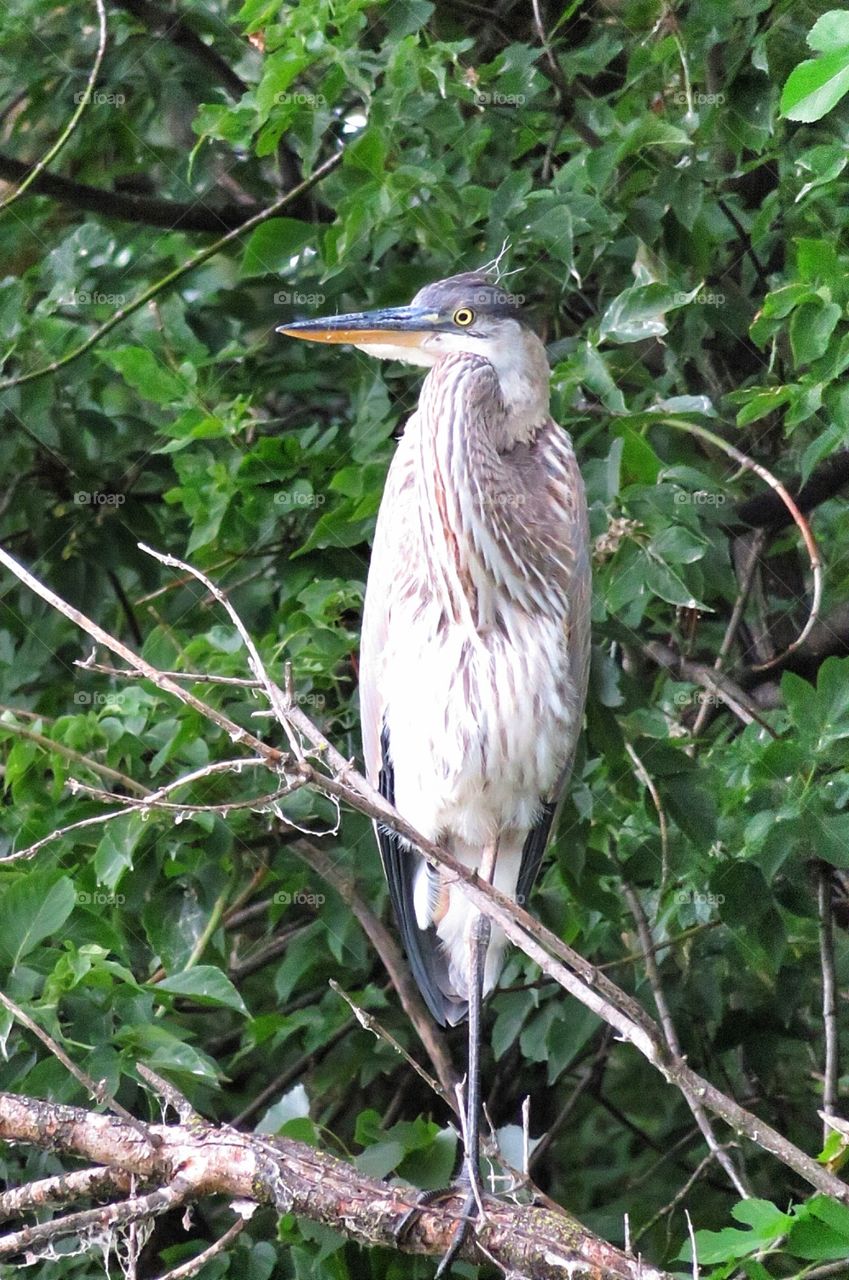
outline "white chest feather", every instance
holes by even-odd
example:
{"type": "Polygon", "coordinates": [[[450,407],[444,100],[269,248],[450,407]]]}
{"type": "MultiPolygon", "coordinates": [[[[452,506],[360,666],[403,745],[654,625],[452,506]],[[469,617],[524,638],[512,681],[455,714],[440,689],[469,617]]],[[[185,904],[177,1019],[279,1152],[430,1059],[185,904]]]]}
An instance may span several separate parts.
{"type": "Polygon", "coordinates": [[[501,609],[505,627],[478,635],[462,623],[447,623],[436,603],[423,607],[410,602],[407,624],[397,627],[404,645],[387,653],[384,681],[386,718],[396,783],[396,805],[420,831],[434,839],[449,836],[479,848],[502,832],[528,831],[538,813],[541,798],[550,792],[571,750],[575,716],[574,697],[562,627],[545,618],[531,618],[514,608],[501,609]]]}

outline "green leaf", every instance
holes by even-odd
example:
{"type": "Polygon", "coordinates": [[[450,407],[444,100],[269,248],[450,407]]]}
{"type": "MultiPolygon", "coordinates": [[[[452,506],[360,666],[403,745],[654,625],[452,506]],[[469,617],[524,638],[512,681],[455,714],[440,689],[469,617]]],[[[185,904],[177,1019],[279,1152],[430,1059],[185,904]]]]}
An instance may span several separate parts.
{"type": "Polygon", "coordinates": [[[800,172],[810,174],[809,179],[802,186],[796,196],[796,202],[800,201],[810,193],[833,182],[843,171],[849,161],[849,155],[843,145],[822,145],[808,149],[799,156],[796,167],[800,172]]]}
{"type": "MultiPolygon", "coordinates": [[[[245,247],[241,267],[241,276],[246,277],[287,273],[292,269],[292,261],[301,250],[314,239],[314,231],[310,225],[291,218],[280,217],[271,219],[258,227],[252,232],[245,247]]],[[[297,295],[295,291],[291,305],[297,307],[297,295]]]]}
{"type": "Polygon", "coordinates": [[[182,400],[191,391],[190,384],[169,369],[147,347],[125,346],[95,353],[100,359],[118,372],[131,388],[147,399],[163,405],[182,400]]]}
{"type": "Polygon", "coordinates": [[[650,554],[647,559],[645,584],[655,595],[673,605],[710,612],[709,606],[698,600],[683,579],[667,564],[657,556],[650,554]]]}
{"type": "Polygon", "coordinates": [[[844,1236],[849,1244],[849,1207],[826,1195],[816,1195],[809,1201],[807,1207],[810,1212],[827,1224],[834,1231],[844,1236]]]}
{"type": "Polygon", "coordinates": [[[198,965],[192,968],[168,976],[149,988],[154,991],[165,991],[175,995],[190,997],[200,1003],[227,1007],[246,1015],[248,1011],[241,996],[229,978],[217,966],[207,965],[198,965]]]}
{"type": "Polygon", "coordinates": [[[309,63],[309,58],[303,53],[294,54],[290,47],[267,56],[264,64],[262,78],[256,92],[256,106],[260,117],[263,121],[274,108],[286,106],[290,97],[287,91],[295,80],[309,63]]]}
{"type": "Polygon", "coordinates": [[[782,114],[790,120],[810,123],[819,120],[831,110],[849,90],[849,46],[834,49],[817,59],[801,62],[791,73],[786,82],[781,96],[780,107],[782,114]]]}
{"type": "Polygon", "coordinates": [[[407,36],[415,33],[428,23],[434,10],[434,4],[429,0],[394,0],[387,13],[387,24],[389,35],[395,40],[400,40],[407,36]]]}
{"type": "Polygon", "coordinates": [[[770,1202],[762,1199],[752,1198],[732,1206],[731,1213],[735,1220],[753,1228],[761,1241],[775,1238],[787,1231],[793,1220],[770,1202]]]}
{"type": "Polygon", "coordinates": [[[732,928],[748,928],[767,911],[772,902],[772,896],[760,868],[751,863],[735,862],[716,869],[711,877],[710,886],[717,899],[720,918],[732,928]]]}
{"type": "Polygon", "coordinates": [[[368,1176],[379,1179],[385,1179],[402,1161],[406,1153],[402,1143],[394,1140],[386,1140],[370,1146],[355,1159],[356,1167],[368,1176]]]}
{"type": "Polygon", "coordinates": [[[110,890],[115,888],[125,870],[132,866],[133,854],[138,843],[145,830],[145,826],[140,815],[131,813],[114,819],[108,823],[95,854],[94,867],[98,882],[107,886],[110,890]]]}
{"type": "Polygon", "coordinates": [[[623,138],[616,151],[615,156],[617,162],[624,160],[648,146],[666,147],[672,150],[679,150],[692,146],[692,140],[683,130],[660,119],[656,115],[649,113],[625,127],[623,138]]]}
{"type": "Polygon", "coordinates": [[[818,299],[817,303],[805,303],[795,309],[790,324],[790,339],[794,357],[797,365],[809,363],[823,355],[827,349],[832,334],[842,314],[842,308],[835,303],[825,303],[818,299]]]}
{"type": "Polygon", "coordinates": [[[789,1250],[797,1257],[807,1261],[828,1261],[845,1259],[849,1262],[849,1236],[841,1230],[835,1230],[825,1222],[810,1216],[794,1225],[787,1242],[789,1250]]]}
{"type": "Polygon", "coordinates": [[[654,282],[649,284],[632,286],[619,295],[608,307],[602,318],[599,329],[600,341],[608,340],[621,343],[634,342],[648,337],[659,336],[667,332],[666,313],[686,305],[696,297],[701,285],[690,291],[675,290],[664,284],[654,282]]]}
{"type": "Polygon", "coordinates": [[[835,867],[843,869],[849,868],[849,812],[840,814],[818,814],[816,823],[809,826],[810,837],[807,842],[812,851],[835,867]]]}
{"type": "MultiPolygon", "coordinates": [[[[752,1199],[737,1204],[731,1210],[733,1218],[752,1227],[747,1231],[739,1231],[733,1228],[726,1228],[718,1232],[706,1231],[696,1231],[695,1236],[699,1264],[705,1265],[740,1259],[757,1250],[767,1247],[782,1236],[793,1224],[793,1219],[779,1210],[769,1201],[752,1199]]],[[[693,1255],[688,1241],[677,1256],[689,1261],[693,1255]]]]}
{"type": "Polygon", "coordinates": [[[72,912],[75,902],[74,883],[66,876],[56,879],[55,873],[30,872],[8,888],[0,901],[0,956],[10,961],[12,969],[42,941],[59,930],[72,912]]]}
{"type": "Polygon", "coordinates": [[[755,394],[745,393],[746,403],[738,412],[736,419],[738,425],[742,427],[759,420],[775,411],[790,400],[793,394],[793,387],[782,386],[762,391],[755,390],[755,394]]]}
{"type": "Polygon", "coordinates": [[[812,49],[823,52],[849,47],[849,13],[844,10],[830,10],[822,15],[816,22],[808,34],[807,43],[812,49]]]}

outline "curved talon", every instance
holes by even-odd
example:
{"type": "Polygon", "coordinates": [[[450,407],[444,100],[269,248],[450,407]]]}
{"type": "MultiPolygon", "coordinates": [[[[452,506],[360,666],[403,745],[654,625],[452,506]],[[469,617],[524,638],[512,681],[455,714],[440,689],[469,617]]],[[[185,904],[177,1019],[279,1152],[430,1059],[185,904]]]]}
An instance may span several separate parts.
{"type": "Polygon", "coordinates": [[[407,1210],[392,1232],[397,1242],[401,1243],[413,1224],[427,1206],[443,1198],[454,1197],[461,1191],[465,1191],[465,1196],[460,1216],[449,1247],[442,1259],[436,1273],[436,1280],[446,1276],[467,1238],[470,1226],[480,1215],[480,1208],[475,1188],[471,1186],[468,1168],[464,1167],[457,1184],[446,1188],[419,1192],[414,1205],[407,1210]]]}
{"type": "Polygon", "coordinates": [[[421,1214],[423,1208],[442,1197],[454,1194],[455,1190],[452,1186],[428,1191],[421,1191],[417,1193],[415,1204],[405,1212],[400,1221],[393,1229],[393,1237],[400,1243],[404,1238],[413,1223],[421,1214]]]}

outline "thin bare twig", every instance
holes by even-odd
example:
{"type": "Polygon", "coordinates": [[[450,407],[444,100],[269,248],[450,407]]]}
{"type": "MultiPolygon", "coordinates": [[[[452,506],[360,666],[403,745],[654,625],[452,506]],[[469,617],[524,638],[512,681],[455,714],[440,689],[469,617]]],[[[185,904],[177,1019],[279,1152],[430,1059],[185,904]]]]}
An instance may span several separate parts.
{"type": "Polygon", "coordinates": [[[239,1217],[218,1240],[191,1260],[172,1269],[158,1277],[158,1280],[187,1280],[198,1273],[209,1262],[214,1258],[227,1250],[244,1229],[247,1224],[247,1218],[239,1217]]]}
{"type": "Polygon", "coordinates": [[[626,751],[634,766],[637,776],[648,791],[657,814],[661,848],[661,864],[660,895],[663,896],[668,878],[669,865],[668,854],[669,850],[668,841],[668,824],[666,815],[658,789],[631,743],[625,742],[626,751]]]}
{"type": "MultiPolygon", "coordinates": [[[[752,537],[747,548],[748,554],[741,570],[737,597],[722,641],[713,665],[715,671],[720,671],[735,639],[752,586],[760,555],[766,542],[766,532],[759,528],[752,537]]],[[[709,703],[703,702],[699,708],[691,733],[692,737],[698,737],[707,722],[709,711],[709,703]]]]}
{"type": "Polygon", "coordinates": [[[356,1024],[355,1019],[351,1018],[337,1028],[332,1034],[328,1035],[322,1044],[303,1053],[280,1072],[232,1119],[231,1123],[234,1129],[241,1129],[254,1118],[266,1103],[283,1094],[317,1061],[333,1050],[344,1037],[349,1034],[356,1024]]]}
{"type": "Polygon", "coordinates": [[[369,1012],[357,1004],[353,999],[334,979],[328,981],[332,990],[348,1004],[360,1025],[379,1039],[381,1039],[400,1055],[433,1092],[450,1106],[453,1105],[451,1097],[434,1077],[424,1070],[391,1033],[369,1012]]]}
{"type": "Polygon", "coordinates": [[[775,739],[780,735],[765,718],[761,710],[749,694],[733,681],[727,674],[679,655],[676,651],[659,641],[652,640],[641,646],[641,651],[655,664],[672,672],[681,678],[700,685],[728,707],[743,724],[756,723],[775,739]]]}
{"type": "MultiPolygon", "coordinates": [[[[181,680],[187,683],[198,683],[215,684],[240,688],[257,689],[262,688],[262,683],[255,679],[241,678],[191,672],[183,672],[171,670],[163,670],[161,674],[175,680],[181,680]]],[[[142,672],[87,660],[83,662],[78,661],[74,664],[94,672],[115,676],[130,680],[147,679],[142,672]]]]}
{"type": "Polygon", "coordinates": [[[104,824],[116,818],[124,816],[126,810],[121,808],[112,811],[87,817],[65,825],[56,829],[27,847],[12,852],[0,857],[0,864],[6,864],[31,858],[42,848],[72,832],[94,826],[104,824]]]}
{"type": "Polygon", "coordinates": [[[265,756],[271,766],[283,763],[284,757],[281,752],[264,744],[261,740],[215,708],[207,705],[167,676],[163,676],[143,658],[80,611],[59,596],[27,570],[4,549],[0,547],[0,562],[34,592],[99,643],[116,654],[160,688],[176,697],[179,701],[199,712],[203,717],[211,720],[228,734],[233,742],[238,742],[265,756]]]}
{"type": "MultiPolygon", "coordinates": [[[[242,800],[225,802],[220,804],[198,803],[190,801],[179,803],[149,796],[143,799],[128,797],[81,783],[75,780],[69,780],[69,787],[75,793],[80,793],[101,801],[119,803],[128,812],[148,813],[152,810],[165,813],[182,814],[188,817],[200,813],[215,813],[225,816],[236,811],[247,809],[257,812],[277,811],[278,802],[303,786],[302,782],[296,780],[281,787],[276,790],[242,800]]],[[[167,791],[183,784],[182,778],[159,791],[167,791]]],[[[230,761],[229,773],[238,772],[230,761]]]]}
{"type": "MultiPolygon", "coordinates": [[[[655,954],[684,942],[706,931],[721,927],[722,922],[717,918],[694,925],[652,945],[651,952],[655,954]]],[[[625,964],[637,963],[645,960],[648,953],[643,950],[639,950],[625,955],[614,960],[608,961],[598,966],[599,971],[603,972],[625,964]]]]}
{"type": "Polygon", "coordinates": [[[136,1069],[139,1076],[176,1112],[182,1124],[193,1125],[206,1123],[189,1101],[172,1083],[166,1080],[146,1064],[137,1062],[136,1069]]]}
{"type": "Polygon", "coordinates": [[[252,639],[238,614],[225,594],[205,574],[174,556],[161,553],[142,543],[138,543],[140,549],[167,567],[179,568],[203,584],[214,599],[224,608],[241,638],[247,652],[249,665],[255,677],[259,681],[279,724],[286,733],[291,751],[296,759],[302,759],[304,754],[300,740],[292,730],[288,713],[292,702],[270,677],[252,639]]]}
{"type": "Polygon", "coordinates": [[[104,1103],[117,1115],[135,1128],[147,1141],[148,1135],[144,1127],[106,1090],[103,1082],[98,1083],[86,1072],[71,1060],[59,1044],[14,1001],[0,990],[0,1002],[15,1019],[39,1039],[49,1051],[81,1085],[95,1102],[104,1103]]]}
{"type": "Polygon", "coordinates": [[[568,1121],[579,1101],[590,1085],[596,1082],[601,1083],[604,1065],[610,1052],[610,1036],[608,1027],[607,1032],[592,1059],[584,1068],[580,1078],[561,1109],[544,1134],[530,1153],[526,1164],[525,1173],[528,1174],[548,1150],[557,1135],[568,1121]]]}
{"type": "Polygon", "coordinates": [[[788,645],[783,653],[755,666],[750,669],[757,672],[768,669],[783,661],[803,644],[818,618],[823,589],[822,562],[809,523],[784,485],[770,471],[715,433],[700,425],[665,414],[661,416],[664,424],[698,437],[720,449],[746,469],[755,473],[780,497],[800,531],[808,554],[813,582],[812,600],[807,621],[798,636],[788,645]]]}
{"type": "MultiPolygon", "coordinates": [[[[623,882],[624,892],[636,924],[641,945],[645,953],[645,970],[651,987],[667,1046],[672,1054],[679,1060],[684,1061],[684,1056],[664,991],[652,945],[653,939],[650,926],[638,894],[630,884],[623,882]]],[[[719,1144],[705,1110],[698,1096],[682,1087],[683,1095],[710,1149],[742,1198],[749,1198],[751,1194],[727,1153],[719,1144]]]]}
{"type": "MultiPolygon", "coordinates": [[[[818,869],[818,897],[819,937],[822,983],[822,1002],[823,1032],[825,1051],[823,1086],[823,1111],[827,1117],[837,1114],[839,1071],[839,1035],[837,1019],[837,984],[834,953],[832,900],[832,879],[829,866],[821,865],[818,869]]],[[[829,1138],[830,1126],[824,1119],[824,1142],[829,1138]]]]}
{"type": "MultiPolygon", "coordinates": [[[[684,1199],[703,1173],[717,1157],[717,1152],[711,1149],[701,1160],[694,1171],[668,1204],[664,1206],[653,1215],[651,1219],[642,1226],[633,1237],[632,1247],[660,1221],[671,1213],[684,1199]]],[[[720,1145],[718,1151],[728,1151],[737,1148],[737,1143],[730,1142],[720,1145]]]]}
{"type": "Polygon", "coordinates": [[[846,1272],[846,1261],[845,1258],[839,1261],[828,1263],[818,1267],[799,1273],[799,1280],[826,1280],[827,1277],[837,1277],[841,1280],[845,1280],[846,1272]]]}
{"type": "Polygon", "coordinates": [[[685,1216],[687,1224],[692,1256],[692,1280],[699,1280],[699,1267],[697,1249],[694,1230],[691,1218],[689,1212],[685,1209],[685,1216]]]}
{"type": "Polygon", "coordinates": [[[98,18],[98,46],[85,89],[80,97],[76,108],[58,139],[39,161],[29,170],[16,189],[7,196],[0,206],[0,215],[20,198],[31,184],[59,153],[70,138],[80,118],[91,100],[92,92],[97,79],[106,49],[107,32],[106,13],[103,0],[95,0],[98,18]]]}

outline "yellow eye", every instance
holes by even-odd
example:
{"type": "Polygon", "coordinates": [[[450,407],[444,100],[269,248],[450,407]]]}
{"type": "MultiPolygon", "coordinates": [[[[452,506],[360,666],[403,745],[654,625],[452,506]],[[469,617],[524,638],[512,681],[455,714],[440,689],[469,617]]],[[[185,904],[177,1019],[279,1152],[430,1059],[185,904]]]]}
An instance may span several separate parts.
{"type": "Polygon", "coordinates": [[[474,313],[471,309],[464,307],[455,311],[453,318],[453,322],[462,327],[467,327],[473,323],[475,317],[474,313]]]}

